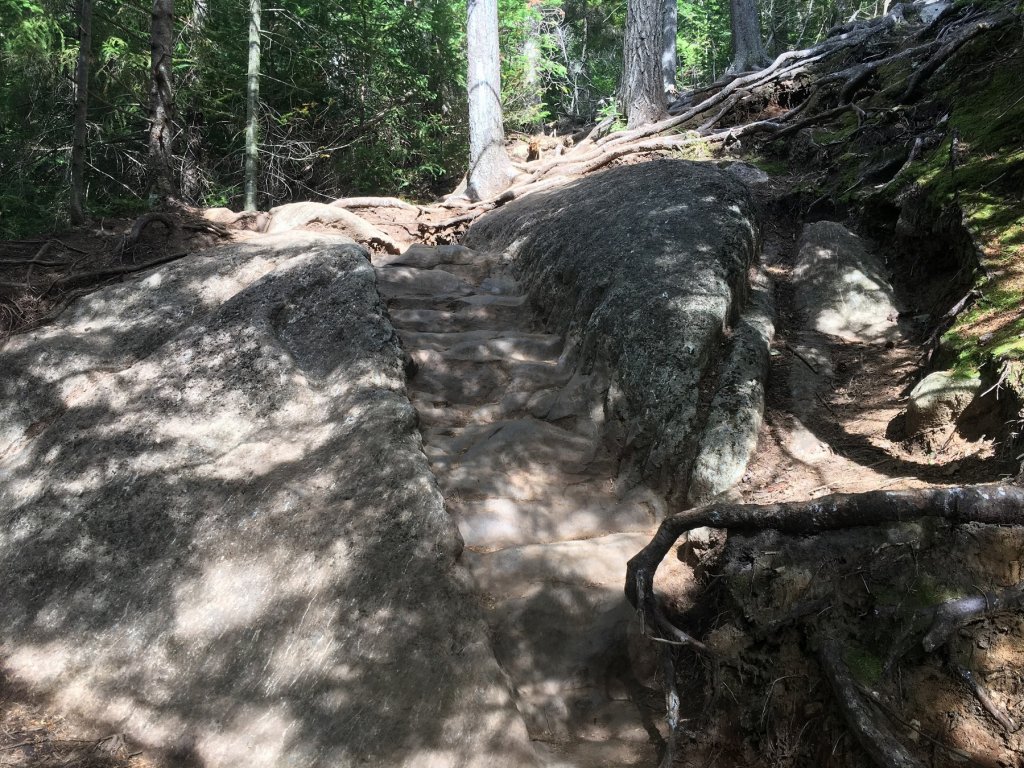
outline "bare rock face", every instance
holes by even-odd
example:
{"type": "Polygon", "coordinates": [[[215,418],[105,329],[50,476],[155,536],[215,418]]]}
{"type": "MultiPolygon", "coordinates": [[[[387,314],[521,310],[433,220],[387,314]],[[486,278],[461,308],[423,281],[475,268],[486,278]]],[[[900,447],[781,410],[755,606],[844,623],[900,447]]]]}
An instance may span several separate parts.
{"type": "Polygon", "coordinates": [[[930,428],[951,428],[957,419],[980,392],[981,388],[981,380],[979,376],[958,376],[954,371],[938,371],[930,374],[920,381],[911,392],[906,415],[906,431],[908,435],[914,435],[930,428]]]}
{"type": "Polygon", "coordinates": [[[84,297],[48,327],[14,338],[0,353],[2,380],[0,467],[0,662],[12,679],[98,735],[123,732],[159,764],[220,766],[533,766],[533,748],[496,662],[475,601],[455,560],[462,544],[427,465],[405,387],[403,354],[380,299],[366,251],[343,237],[293,233],[213,250],[84,297]]]}
{"type": "Polygon", "coordinates": [[[636,479],[648,479],[671,495],[684,495],[694,448],[706,414],[699,412],[701,390],[716,367],[724,331],[739,311],[748,292],[747,272],[758,250],[757,216],[745,182],[710,164],[663,160],[598,173],[567,186],[518,199],[481,218],[468,232],[465,245],[480,251],[503,252],[547,327],[576,339],[575,360],[581,373],[607,368],[611,375],[605,398],[608,433],[621,447],[629,471],[636,479]]]}
{"type": "Polygon", "coordinates": [[[794,278],[798,285],[797,304],[808,319],[808,327],[821,333],[860,343],[881,343],[897,340],[899,333],[896,323],[898,313],[892,287],[877,256],[869,251],[861,239],[840,224],[833,222],[818,222],[804,226],[794,278]]]}

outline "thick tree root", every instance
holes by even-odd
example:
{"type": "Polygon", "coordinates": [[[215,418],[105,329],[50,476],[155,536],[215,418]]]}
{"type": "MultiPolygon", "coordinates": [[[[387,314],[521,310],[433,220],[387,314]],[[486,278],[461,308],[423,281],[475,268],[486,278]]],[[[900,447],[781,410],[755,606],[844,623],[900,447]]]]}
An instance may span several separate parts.
{"type": "MultiPolygon", "coordinates": [[[[904,104],[919,99],[931,77],[964,45],[984,34],[999,30],[1017,17],[1008,10],[995,10],[980,15],[959,9],[948,10],[930,23],[922,25],[909,39],[918,43],[907,48],[906,18],[918,10],[910,6],[896,5],[887,16],[845,24],[819,44],[804,50],[785,52],[763,70],[724,78],[711,86],[685,95],[672,106],[670,117],[643,127],[605,135],[596,130],[559,157],[529,162],[522,166],[529,179],[516,184],[514,198],[533,193],[553,180],[560,184],[566,179],[594,172],[628,155],[699,145],[723,148],[744,137],[760,136],[772,141],[786,137],[809,126],[826,122],[854,110],[862,120],[866,112],[856,101],[865,93],[870,97],[872,81],[883,68],[897,63],[909,66],[914,73],[902,94],[893,94],[893,98],[904,104]],[[776,116],[769,109],[780,92],[800,100],[785,112],[776,116]],[[870,56],[857,54],[863,61],[848,67],[831,64],[847,54],[869,48],[870,56]]],[[[508,201],[501,194],[477,206],[471,206],[459,220],[460,225],[508,201]]]]}
{"type": "Polygon", "coordinates": [[[863,749],[880,768],[923,768],[923,764],[912,756],[862,696],[858,687],[843,659],[839,644],[833,638],[821,638],[819,642],[817,657],[823,673],[829,684],[847,725],[863,749]]]}
{"type": "Polygon", "coordinates": [[[995,593],[984,593],[946,602],[933,609],[930,627],[922,639],[922,644],[925,650],[930,652],[946,644],[957,630],[972,623],[996,614],[1019,609],[1024,605],[1024,582],[995,593]]]}
{"type": "MultiPolygon", "coordinates": [[[[717,504],[680,512],[664,520],[650,543],[628,562],[624,594],[638,613],[645,634],[667,645],[686,645],[716,661],[714,652],[673,624],[664,611],[653,587],[655,572],[682,534],[703,526],[747,533],[772,530],[787,534],[806,535],[929,518],[941,519],[953,524],[976,523],[999,525],[1024,525],[1024,488],[1007,485],[979,486],[867,492],[859,494],[837,494],[810,501],[761,505],[717,504]]],[[[917,768],[921,765],[899,741],[869,702],[843,662],[837,641],[818,632],[815,637],[820,665],[847,723],[863,748],[881,768],[917,768]]],[[[885,670],[924,632],[922,644],[928,652],[945,644],[959,628],[998,612],[1020,608],[1024,603],[1024,582],[1006,590],[952,601],[913,615],[911,627],[899,637],[885,670]]],[[[1001,713],[970,673],[957,665],[953,670],[966,682],[981,705],[1004,729],[1013,730],[1013,723],[1001,713]]],[[[669,704],[676,693],[674,685],[665,687],[669,704]]]]}

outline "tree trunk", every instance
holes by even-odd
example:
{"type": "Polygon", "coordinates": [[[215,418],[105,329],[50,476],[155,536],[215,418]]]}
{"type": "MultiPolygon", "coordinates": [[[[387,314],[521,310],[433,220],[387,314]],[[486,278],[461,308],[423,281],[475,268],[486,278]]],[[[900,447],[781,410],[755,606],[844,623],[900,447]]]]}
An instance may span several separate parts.
{"type": "Polygon", "coordinates": [[[469,105],[470,159],[466,194],[472,200],[488,199],[506,188],[511,180],[512,168],[505,149],[502,116],[498,30],[497,0],[469,0],[467,6],[468,101],[469,105]]]}
{"type": "Polygon", "coordinates": [[[84,201],[85,195],[85,157],[87,145],[87,124],[89,69],[91,44],[91,25],[94,0],[80,0],[79,11],[79,48],[75,76],[74,125],[71,155],[71,184],[70,217],[73,224],[81,225],[86,222],[84,201]]]}
{"type": "Polygon", "coordinates": [[[729,73],[737,73],[760,69],[771,63],[762,43],[758,9],[756,0],[730,0],[732,45],[733,51],[732,62],[728,70],[729,73]]]}
{"type": "Polygon", "coordinates": [[[677,50],[676,46],[678,19],[678,0],[664,0],[663,23],[663,32],[664,38],[661,62],[662,70],[663,86],[666,94],[673,94],[677,93],[676,72],[678,65],[677,50]]]}
{"type": "Polygon", "coordinates": [[[525,63],[525,75],[526,97],[529,107],[529,113],[534,124],[539,125],[542,108],[543,96],[540,70],[542,48],[541,44],[542,22],[539,9],[531,4],[528,10],[529,15],[527,23],[528,27],[526,39],[523,46],[523,55],[525,63]]]}
{"type": "Polygon", "coordinates": [[[163,204],[176,197],[173,169],[174,106],[172,72],[173,26],[173,0],[154,0],[152,8],[149,154],[149,169],[153,190],[163,204]]]}
{"type": "Polygon", "coordinates": [[[620,94],[620,107],[627,117],[627,125],[629,129],[655,122],[668,116],[662,77],[661,56],[664,48],[663,39],[664,0],[628,0],[624,50],[624,66],[620,94]]]}
{"type": "Polygon", "coordinates": [[[260,69],[261,0],[249,0],[250,13],[249,36],[249,51],[247,85],[247,114],[245,180],[245,211],[257,211],[258,135],[259,79],[260,69]]]}

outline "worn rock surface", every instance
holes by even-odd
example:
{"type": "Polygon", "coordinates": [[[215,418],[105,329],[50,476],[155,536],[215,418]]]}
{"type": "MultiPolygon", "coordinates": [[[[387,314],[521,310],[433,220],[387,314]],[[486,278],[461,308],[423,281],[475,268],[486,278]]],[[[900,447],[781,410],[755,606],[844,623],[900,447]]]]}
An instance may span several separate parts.
{"type": "Polygon", "coordinates": [[[892,288],[880,259],[868,249],[862,239],[838,223],[825,221],[806,225],[802,233],[794,279],[798,285],[797,306],[807,317],[808,327],[821,333],[842,338],[848,341],[866,343],[883,343],[898,338],[896,319],[899,313],[892,288]]]}
{"type": "MultiPolygon", "coordinates": [[[[382,293],[416,370],[410,381],[411,398],[419,413],[425,452],[467,547],[462,558],[479,589],[495,652],[513,687],[515,700],[542,761],[552,768],[595,768],[654,765],[657,759],[649,698],[658,699],[647,672],[637,669],[629,644],[629,628],[635,621],[620,588],[626,562],[646,542],[666,510],[664,499],[645,486],[631,487],[619,479],[617,457],[602,440],[607,376],[596,366],[588,374],[577,371],[565,353],[561,335],[540,332],[517,282],[502,270],[499,255],[443,245],[434,249],[415,246],[400,256],[375,256],[382,293]]],[[[679,587],[691,577],[687,567],[675,560],[659,578],[679,587]]]]}
{"type": "Polygon", "coordinates": [[[366,251],[344,238],[292,232],[198,255],[82,298],[50,326],[12,339],[0,354],[3,433],[0,454],[0,659],[10,678],[102,736],[123,732],[156,762],[177,766],[530,766],[535,754],[492,651],[476,602],[455,559],[462,544],[427,465],[406,391],[402,352],[379,297],[366,251]]]}
{"type": "Polygon", "coordinates": [[[466,236],[466,246],[505,254],[548,330],[568,334],[577,344],[572,356],[583,373],[607,368],[609,379],[604,404],[607,420],[605,433],[619,444],[632,478],[647,478],[674,496],[685,494],[689,465],[702,421],[698,406],[702,386],[716,358],[725,327],[736,317],[747,291],[747,271],[757,252],[757,224],[754,206],[744,182],[711,164],[662,160],[591,175],[568,186],[518,199],[479,219],[466,236]]]}

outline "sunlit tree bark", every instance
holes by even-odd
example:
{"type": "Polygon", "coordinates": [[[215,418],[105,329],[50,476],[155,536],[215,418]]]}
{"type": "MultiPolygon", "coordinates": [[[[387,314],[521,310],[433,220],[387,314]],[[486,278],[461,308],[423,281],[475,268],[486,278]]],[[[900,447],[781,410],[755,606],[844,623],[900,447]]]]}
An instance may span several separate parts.
{"type": "Polygon", "coordinates": [[[624,48],[624,63],[620,94],[620,108],[626,114],[628,129],[658,121],[668,115],[663,83],[661,58],[664,46],[664,0],[628,0],[624,48]]]}
{"type": "Polygon", "coordinates": [[[667,94],[673,94],[677,91],[676,76],[676,71],[678,67],[677,48],[678,0],[664,0],[663,23],[663,48],[661,61],[662,65],[662,74],[664,89],[667,94]]]}
{"type": "Polygon", "coordinates": [[[259,82],[260,73],[261,0],[249,0],[250,15],[249,34],[248,40],[249,50],[247,85],[247,112],[245,182],[245,211],[257,211],[257,185],[259,140],[258,131],[259,82]]]}
{"type": "Polygon", "coordinates": [[[497,0],[469,0],[467,4],[467,34],[470,164],[467,181],[467,196],[473,200],[486,199],[502,191],[510,182],[512,168],[504,146],[504,132],[502,118],[500,64],[498,32],[497,0]]]}

